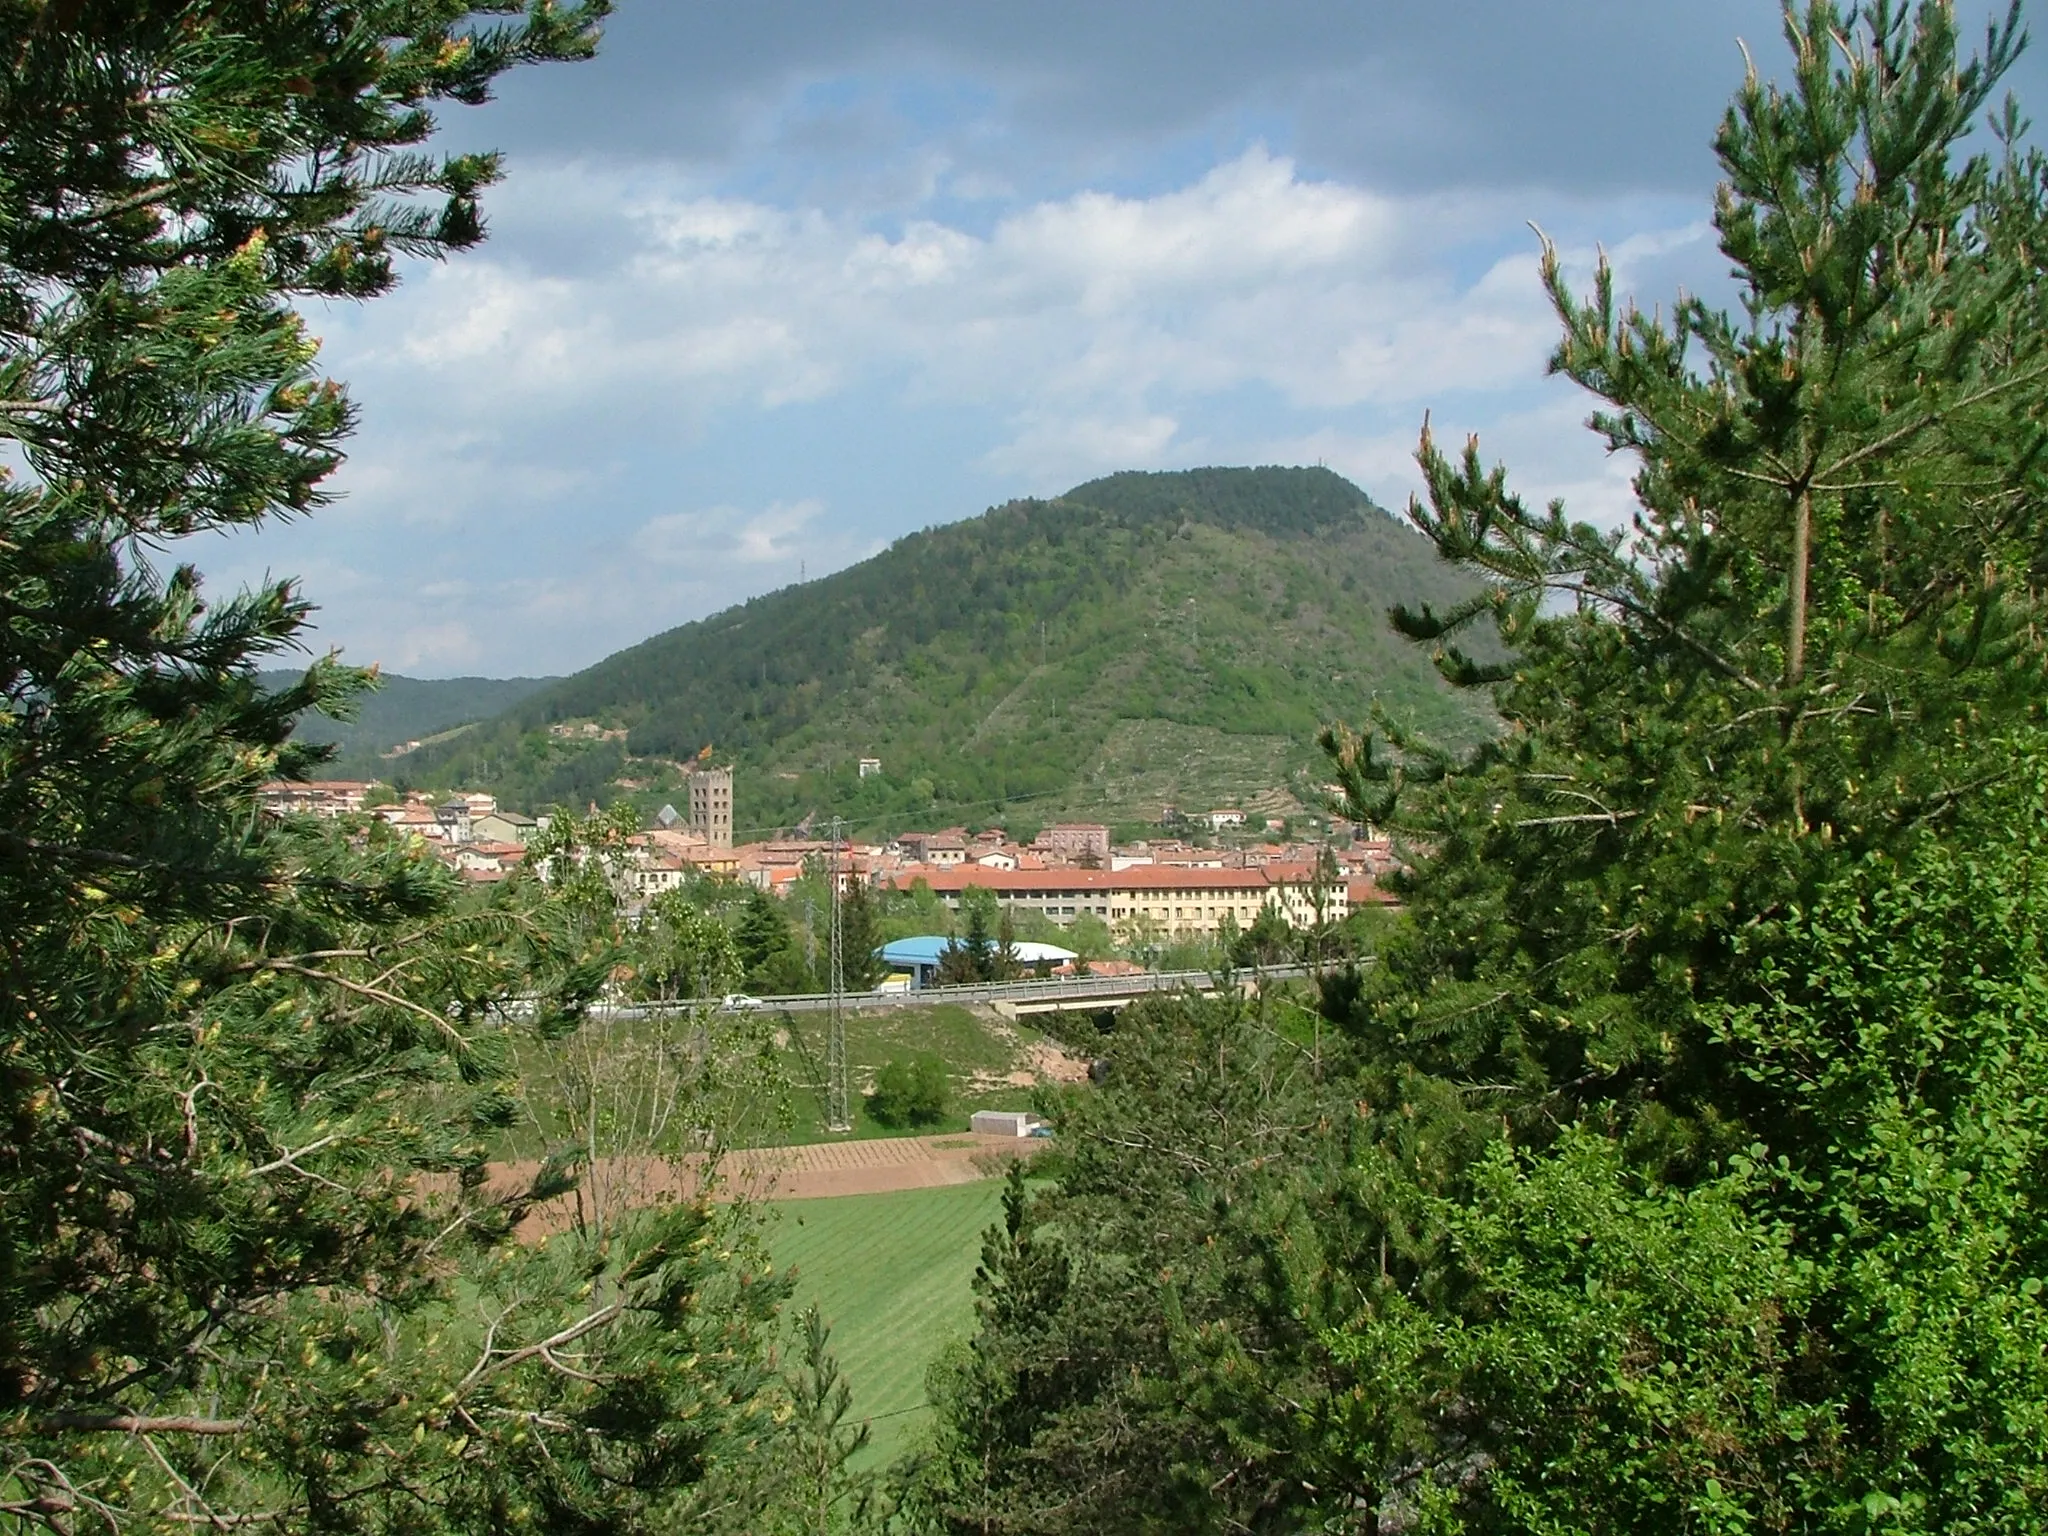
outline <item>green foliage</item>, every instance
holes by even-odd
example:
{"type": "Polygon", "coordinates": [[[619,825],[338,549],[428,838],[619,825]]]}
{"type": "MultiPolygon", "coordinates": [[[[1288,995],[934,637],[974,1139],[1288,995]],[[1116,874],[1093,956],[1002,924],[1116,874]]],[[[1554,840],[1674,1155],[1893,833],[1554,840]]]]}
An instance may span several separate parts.
{"type": "MultiPolygon", "coordinates": [[[[359,770],[365,776],[389,776],[396,762],[380,758],[382,751],[496,715],[556,680],[552,678],[461,678],[422,680],[381,672],[351,719],[337,720],[313,712],[299,717],[294,728],[294,738],[313,744],[336,746],[340,771],[359,770]]],[[[258,672],[258,684],[274,692],[296,684],[301,674],[285,671],[258,672]]]]}
{"type": "Polygon", "coordinates": [[[823,1536],[846,1528],[848,1518],[860,1502],[866,1479],[852,1471],[851,1464],[868,1446],[873,1435],[869,1423],[848,1424],[853,1393],[828,1347],[830,1331],[815,1304],[801,1313],[797,1343],[802,1357],[786,1379],[793,1412],[783,1438],[783,1453],[787,1459],[786,1524],[764,1529],[823,1536]]]}
{"type": "Polygon", "coordinates": [[[1346,1318],[1351,1294],[1323,1225],[1355,1200],[1342,1168],[1359,1123],[1340,1055],[1304,1049],[1260,1014],[1231,1003],[1144,1001],[1125,1009],[1107,1046],[1113,1066],[1101,1090],[1070,1090],[1052,1104],[1066,1166],[1053,1187],[1034,1194],[1013,1174],[1002,1225],[988,1234],[976,1286],[980,1328],[970,1346],[934,1375],[937,1418],[929,1462],[908,1493],[906,1516],[914,1528],[963,1531],[1180,1532],[1311,1528],[1304,1511],[1344,1511],[1360,1490],[1318,1456],[1321,1428],[1348,1398],[1349,1380],[1331,1362],[1323,1332],[1346,1318]]]}
{"type": "Polygon", "coordinates": [[[982,984],[1013,979],[1019,972],[1014,950],[1014,933],[1007,913],[999,911],[992,892],[971,886],[964,892],[961,903],[965,930],[941,952],[935,978],[937,985],[961,985],[982,984]]]}
{"type": "Polygon", "coordinates": [[[1296,937],[1291,926],[1275,904],[1269,902],[1262,909],[1249,928],[1240,933],[1219,934],[1219,942],[1232,965],[1247,968],[1291,963],[1296,945],[1296,937]]]}
{"type": "Polygon", "coordinates": [[[799,993],[819,990],[817,952],[808,957],[799,949],[786,905],[756,888],[748,888],[739,917],[735,937],[748,988],[764,994],[799,993]]]}
{"type": "Polygon", "coordinates": [[[921,1054],[908,1058],[896,1057],[883,1064],[875,1073],[873,1089],[867,1097],[867,1110],[876,1121],[891,1127],[911,1127],[935,1124],[944,1119],[950,1091],[944,1064],[935,1055],[921,1054]]]}
{"type": "Polygon", "coordinates": [[[1119,1021],[1107,1091],[1058,1106],[1066,1170],[991,1241],[982,1330],[948,1389],[931,1467],[912,1483],[905,1518],[940,1530],[2031,1532],[2048,1502],[2039,1172],[2048,1136],[2048,1055],[2040,995],[2048,917],[2040,489],[2048,410],[2040,249],[2048,160],[2017,145],[2012,113],[1980,156],[1960,143],[2018,49],[2010,21],[1992,28],[1981,62],[1960,58],[1951,8],[1874,6],[1848,20],[1824,3],[1788,16],[1789,84],[1746,83],[1722,129],[1717,229],[1745,292],[1734,319],[1689,299],[1659,316],[1618,302],[1604,266],[1583,301],[1544,263],[1564,332],[1554,366],[1600,397],[1595,429],[1638,464],[1634,528],[1614,534],[1524,505],[1473,448],[1453,461],[1424,436],[1422,530],[1488,586],[1466,604],[1397,615],[1457,686],[1487,690],[1506,730],[1460,760],[1392,724],[1327,738],[1355,811],[1408,837],[1416,863],[1375,968],[1323,977],[1317,1018],[1154,1003],[1119,1021]]]}
{"type": "Polygon", "coordinates": [[[161,571],[144,551],[318,507],[353,415],[293,305],[379,294],[402,256],[439,256],[476,243],[495,156],[426,152],[441,102],[478,103],[513,64],[588,55],[605,4],[475,7],[450,1],[132,6],[85,1],[1,10],[0,431],[13,471],[1,474],[0,932],[7,979],[0,1002],[0,1504],[11,1527],[66,1532],[251,1527],[325,1531],[664,1530],[747,1525],[732,1469],[771,1428],[767,1359],[782,1282],[767,1277],[743,1212],[688,1200],[521,1247],[515,1225],[572,1184],[573,1154],[493,1176],[486,1148],[520,1112],[519,1046],[578,1030],[617,958],[592,901],[555,899],[531,880],[478,900],[379,825],[280,825],[258,814],[257,786],[314,769],[325,754],[288,734],[308,709],[346,715],[368,679],[324,660],[279,689],[257,672],[297,645],[309,608],[288,581],[213,601],[190,566],[161,571]]]}
{"type": "Polygon", "coordinates": [[[845,988],[850,992],[866,992],[886,977],[887,969],[877,953],[883,945],[881,904],[877,896],[864,882],[855,881],[842,896],[840,914],[842,941],[842,975],[845,988]]]}
{"type": "Polygon", "coordinates": [[[1428,563],[1426,546],[1328,470],[1257,469],[1109,478],[1050,502],[1014,503],[967,521],[914,534],[865,563],[652,638],[526,700],[496,722],[402,759],[393,771],[421,783],[484,784],[524,807],[610,801],[622,775],[665,783],[706,744],[738,763],[736,821],[743,829],[790,826],[817,809],[843,814],[859,827],[893,827],[1025,801],[1032,819],[1105,800],[1155,818],[1160,799],[1214,791],[1224,757],[1298,776],[1310,767],[1309,738],[1370,688],[1403,720],[1465,743],[1485,732],[1485,711],[1461,701],[1385,631],[1379,616],[1390,603],[1457,603],[1471,592],[1463,578],[1428,563]],[[548,726],[589,720],[629,730],[630,769],[617,743],[556,739],[548,726]],[[1132,722],[1168,724],[1186,736],[1174,754],[1126,741],[1132,722]],[[857,758],[880,756],[885,774],[859,779],[857,758]]]}

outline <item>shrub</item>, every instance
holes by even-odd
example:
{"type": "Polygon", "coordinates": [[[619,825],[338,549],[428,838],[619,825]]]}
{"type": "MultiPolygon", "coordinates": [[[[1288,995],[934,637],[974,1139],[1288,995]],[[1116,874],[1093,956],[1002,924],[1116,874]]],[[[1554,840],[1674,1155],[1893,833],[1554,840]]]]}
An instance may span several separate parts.
{"type": "Polygon", "coordinates": [[[877,1071],[873,1090],[867,1098],[868,1113],[879,1123],[896,1128],[937,1123],[945,1114],[949,1091],[944,1065],[935,1057],[927,1054],[908,1059],[894,1057],[877,1071]]]}

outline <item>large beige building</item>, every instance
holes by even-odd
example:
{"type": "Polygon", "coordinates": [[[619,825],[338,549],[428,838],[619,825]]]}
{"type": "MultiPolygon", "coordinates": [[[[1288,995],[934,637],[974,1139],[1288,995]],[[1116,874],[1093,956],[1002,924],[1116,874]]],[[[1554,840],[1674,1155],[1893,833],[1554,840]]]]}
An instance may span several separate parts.
{"type": "Polygon", "coordinates": [[[1241,930],[1249,926],[1267,905],[1275,905],[1293,927],[1311,926],[1319,908],[1325,921],[1341,920],[1349,911],[1347,883],[1338,878],[1318,886],[1311,866],[1264,869],[1201,869],[1154,865],[1115,870],[1078,868],[1010,871],[973,866],[946,868],[911,866],[894,875],[890,883],[903,890],[920,881],[955,909],[969,886],[989,890],[1001,904],[1039,913],[1064,924],[1085,913],[1114,925],[1143,921],[1169,936],[1213,936],[1227,914],[1241,930]]]}
{"type": "Polygon", "coordinates": [[[711,848],[725,850],[733,847],[733,767],[729,766],[714,768],[700,765],[691,771],[688,781],[689,812],[688,825],[705,838],[711,848]]]}

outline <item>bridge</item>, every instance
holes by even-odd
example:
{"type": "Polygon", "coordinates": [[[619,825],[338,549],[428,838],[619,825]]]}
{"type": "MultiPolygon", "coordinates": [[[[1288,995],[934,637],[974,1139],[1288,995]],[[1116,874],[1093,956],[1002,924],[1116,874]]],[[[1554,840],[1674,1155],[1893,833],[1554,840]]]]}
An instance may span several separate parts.
{"type": "MultiPolygon", "coordinates": [[[[842,1008],[862,1012],[948,1003],[988,1006],[1008,1018],[1052,1012],[1117,1010],[1150,993],[1190,991],[1205,996],[1216,996],[1225,984],[1249,994],[1269,982],[1300,978],[1312,974],[1308,966],[1292,965],[1241,969],[1225,974],[1201,970],[1150,972],[1114,977],[1068,977],[943,986],[892,992],[848,992],[840,999],[842,1008]]],[[[828,1010],[832,999],[828,992],[764,997],[757,1005],[761,1011],[811,1012],[828,1010]]],[[[688,1003],[615,1005],[601,1010],[611,1017],[631,1018],[691,1007],[688,1003]]]]}
{"type": "MultiPolygon", "coordinates": [[[[988,1005],[1007,1017],[1058,1011],[1098,1011],[1122,1008],[1139,997],[1153,993],[1191,991],[1203,995],[1217,995],[1221,976],[1200,969],[1107,977],[1083,976],[930,987],[902,992],[845,993],[841,1006],[861,1011],[951,1003],[988,1005]]],[[[1230,984],[1244,991],[1256,991],[1262,983],[1304,977],[1310,969],[1296,965],[1231,972],[1230,984]]],[[[797,1012],[827,1009],[830,994],[798,994],[761,999],[762,1008],[797,1012]]]]}

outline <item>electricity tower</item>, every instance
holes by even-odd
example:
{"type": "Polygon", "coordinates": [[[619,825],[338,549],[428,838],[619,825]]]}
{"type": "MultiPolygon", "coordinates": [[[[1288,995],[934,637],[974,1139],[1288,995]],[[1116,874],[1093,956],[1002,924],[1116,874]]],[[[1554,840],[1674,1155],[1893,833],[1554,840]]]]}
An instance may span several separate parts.
{"type": "Polygon", "coordinates": [[[828,867],[830,891],[829,926],[828,1034],[826,1104],[827,1129],[837,1134],[852,1130],[848,1076],[844,1013],[843,924],[841,893],[841,839],[843,823],[836,815],[830,825],[831,847],[828,867]]]}

